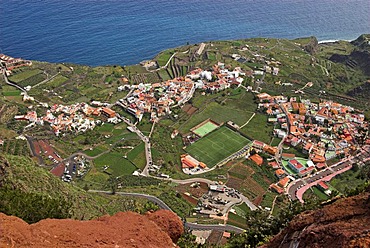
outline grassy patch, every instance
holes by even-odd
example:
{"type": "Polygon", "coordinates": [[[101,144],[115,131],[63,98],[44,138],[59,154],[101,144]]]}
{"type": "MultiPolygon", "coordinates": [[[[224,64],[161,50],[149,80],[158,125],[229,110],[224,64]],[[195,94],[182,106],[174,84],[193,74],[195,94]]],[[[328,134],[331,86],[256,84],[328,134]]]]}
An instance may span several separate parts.
{"type": "Polygon", "coordinates": [[[239,227],[242,228],[246,229],[248,226],[246,224],[246,219],[238,215],[233,213],[229,213],[228,216],[228,224],[234,225],[239,227]]]}
{"type": "Polygon", "coordinates": [[[181,132],[186,133],[193,127],[205,120],[209,118],[218,123],[226,122],[228,121],[232,121],[240,126],[247,122],[252,115],[252,113],[244,110],[235,108],[235,106],[231,105],[221,105],[216,102],[212,102],[207,105],[205,109],[196,113],[182,125],[179,129],[181,132]]]}
{"type": "Polygon", "coordinates": [[[312,188],[314,193],[320,200],[324,201],[329,199],[329,198],[326,194],[316,187],[314,187],[312,188]]]}
{"type": "Polygon", "coordinates": [[[21,92],[20,90],[13,90],[11,91],[4,91],[1,93],[5,96],[19,96],[21,92]]]}
{"type": "Polygon", "coordinates": [[[249,143],[248,139],[238,133],[233,131],[227,127],[223,126],[217,130],[207,135],[188,147],[186,151],[200,161],[207,163],[208,167],[212,167],[225,158],[230,155],[239,150],[249,143]]]}
{"type": "Polygon", "coordinates": [[[243,133],[254,139],[267,143],[270,143],[271,137],[272,137],[273,125],[267,123],[268,116],[264,115],[265,114],[256,113],[256,114],[252,120],[245,126],[240,130],[243,133]]]}
{"type": "Polygon", "coordinates": [[[137,169],[134,164],[133,164],[128,160],[124,158],[123,157],[121,153],[115,152],[111,152],[103,155],[95,159],[94,162],[97,168],[97,169],[102,170],[105,165],[109,166],[109,169],[106,171],[117,177],[123,175],[127,175],[131,174],[137,169]]]}
{"type": "Polygon", "coordinates": [[[134,164],[139,168],[142,169],[144,168],[146,164],[145,149],[145,144],[142,142],[127,154],[127,158],[134,164]]]}
{"type": "Polygon", "coordinates": [[[159,54],[156,58],[157,61],[159,66],[164,66],[172,55],[173,53],[173,51],[169,50],[167,50],[159,54]]]}
{"type": "Polygon", "coordinates": [[[337,191],[343,194],[345,194],[359,186],[365,183],[366,180],[361,176],[361,170],[354,171],[353,169],[352,169],[340,174],[335,177],[330,181],[330,185],[334,187],[337,191]]]}
{"type": "Polygon", "coordinates": [[[96,156],[100,154],[106,150],[102,147],[98,147],[100,146],[96,147],[91,150],[90,149],[83,152],[87,155],[90,156],[94,157],[92,156],[96,156]]]}
{"type": "Polygon", "coordinates": [[[62,75],[59,75],[57,76],[48,82],[46,83],[46,87],[48,87],[55,88],[59,86],[68,80],[68,78],[62,75]]]}
{"type": "Polygon", "coordinates": [[[26,70],[18,73],[9,77],[9,79],[11,82],[18,83],[26,79],[41,73],[41,70],[37,69],[33,69],[35,70],[26,70]]]}

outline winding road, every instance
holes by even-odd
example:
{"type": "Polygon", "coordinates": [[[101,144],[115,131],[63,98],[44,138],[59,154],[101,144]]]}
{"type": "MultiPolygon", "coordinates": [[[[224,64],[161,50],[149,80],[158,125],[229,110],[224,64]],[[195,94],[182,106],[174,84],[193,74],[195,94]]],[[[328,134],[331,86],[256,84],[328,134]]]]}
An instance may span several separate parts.
{"type": "MultiPolygon", "coordinates": [[[[192,230],[211,230],[224,231],[228,231],[238,233],[243,233],[245,230],[241,228],[235,226],[229,225],[200,224],[188,222],[185,221],[184,226],[192,230]]],[[[157,197],[145,194],[136,193],[116,192],[117,195],[144,198],[148,200],[157,204],[161,209],[168,210],[173,212],[171,208],[165,203],[157,197]]],[[[111,192],[110,191],[90,190],[89,191],[89,192],[96,193],[111,194],[111,192]]]]}
{"type": "Polygon", "coordinates": [[[299,179],[292,181],[288,186],[286,190],[289,196],[293,200],[297,199],[302,203],[304,203],[303,196],[306,190],[322,181],[325,182],[330,180],[337,175],[347,171],[352,168],[353,160],[357,158],[361,161],[368,161],[370,153],[370,146],[364,146],[361,152],[354,156],[345,159],[331,166],[324,170],[318,172],[307,178],[299,179]]]}

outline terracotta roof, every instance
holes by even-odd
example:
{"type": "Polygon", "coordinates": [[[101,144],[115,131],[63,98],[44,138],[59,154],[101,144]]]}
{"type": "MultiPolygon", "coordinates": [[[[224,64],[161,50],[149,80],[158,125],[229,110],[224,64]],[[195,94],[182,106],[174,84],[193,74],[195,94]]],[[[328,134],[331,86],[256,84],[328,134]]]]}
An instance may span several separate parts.
{"type": "Polygon", "coordinates": [[[287,177],[282,178],[281,180],[279,180],[278,184],[282,187],[286,187],[289,182],[290,179],[287,177]]]}
{"type": "Polygon", "coordinates": [[[295,158],[295,154],[286,153],[282,153],[282,157],[289,158],[295,158]]]}
{"type": "Polygon", "coordinates": [[[56,176],[59,177],[61,177],[63,175],[65,166],[64,163],[59,164],[57,167],[56,167],[51,170],[51,173],[56,176]]]}
{"type": "Polygon", "coordinates": [[[284,191],[282,188],[275,184],[271,184],[269,187],[270,189],[274,189],[277,193],[281,194],[285,192],[284,191]]]}
{"type": "Polygon", "coordinates": [[[321,187],[321,188],[325,190],[329,189],[329,187],[325,182],[321,181],[317,184],[321,187]]]}
{"type": "Polygon", "coordinates": [[[303,166],[300,162],[295,159],[289,161],[291,165],[292,164],[295,168],[299,169],[303,168],[303,166]]]}
{"type": "Polygon", "coordinates": [[[255,154],[251,156],[250,159],[258,165],[262,165],[263,163],[263,158],[257,154],[255,154]]]}
{"type": "Polygon", "coordinates": [[[284,170],[280,169],[279,169],[275,171],[275,174],[278,176],[284,175],[285,174],[284,170]]]}

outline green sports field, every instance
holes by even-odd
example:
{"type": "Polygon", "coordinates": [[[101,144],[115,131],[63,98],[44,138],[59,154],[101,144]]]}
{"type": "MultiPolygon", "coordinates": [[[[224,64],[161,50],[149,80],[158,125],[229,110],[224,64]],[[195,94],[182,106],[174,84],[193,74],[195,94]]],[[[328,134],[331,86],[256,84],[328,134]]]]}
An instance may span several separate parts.
{"type": "Polygon", "coordinates": [[[218,125],[217,125],[210,121],[206,122],[205,124],[194,130],[193,129],[193,133],[197,134],[198,136],[202,137],[209,133],[218,128],[218,125]]]}
{"type": "Polygon", "coordinates": [[[189,154],[198,160],[203,162],[207,164],[210,168],[214,166],[223,159],[236,152],[251,142],[246,138],[242,136],[238,133],[224,126],[216,130],[189,146],[186,150],[189,154]]]}

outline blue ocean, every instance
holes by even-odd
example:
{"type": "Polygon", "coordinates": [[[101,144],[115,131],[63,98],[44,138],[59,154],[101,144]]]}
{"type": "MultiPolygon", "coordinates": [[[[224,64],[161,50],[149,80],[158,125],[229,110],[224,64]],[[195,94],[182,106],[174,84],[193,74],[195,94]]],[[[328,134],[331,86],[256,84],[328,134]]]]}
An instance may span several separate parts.
{"type": "Polygon", "coordinates": [[[334,40],[338,39],[353,40],[363,33],[370,33],[370,0],[235,0],[231,1],[219,0],[65,0],[0,0],[0,52],[16,57],[53,62],[70,62],[91,65],[117,64],[121,65],[134,64],[146,59],[151,59],[160,51],[168,48],[205,41],[259,37],[296,38],[314,35],[320,40],[334,40]]]}

